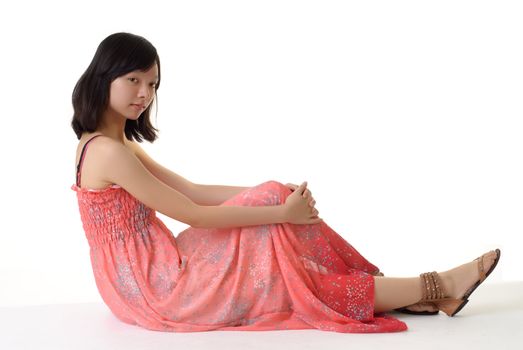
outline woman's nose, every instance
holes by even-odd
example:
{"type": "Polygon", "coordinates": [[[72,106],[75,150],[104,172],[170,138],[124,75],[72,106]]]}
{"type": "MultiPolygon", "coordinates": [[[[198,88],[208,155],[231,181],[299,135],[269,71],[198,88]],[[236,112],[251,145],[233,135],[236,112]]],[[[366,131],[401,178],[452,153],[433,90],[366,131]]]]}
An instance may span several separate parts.
{"type": "Polygon", "coordinates": [[[145,86],[147,87],[142,87],[140,90],[140,97],[145,97],[146,104],[150,99],[151,97],[151,92],[149,87],[145,86]]]}

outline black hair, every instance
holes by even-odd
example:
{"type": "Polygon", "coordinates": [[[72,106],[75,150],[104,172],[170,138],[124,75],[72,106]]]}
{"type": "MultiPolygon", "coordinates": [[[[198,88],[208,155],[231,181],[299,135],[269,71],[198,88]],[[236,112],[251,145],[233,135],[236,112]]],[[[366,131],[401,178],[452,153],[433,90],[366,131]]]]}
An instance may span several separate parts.
{"type": "MultiPolygon", "coordinates": [[[[155,62],[158,67],[158,80],[154,91],[155,95],[154,101],[156,105],[157,96],[156,92],[160,85],[161,74],[160,69],[160,61],[155,47],[143,37],[129,33],[121,32],[109,35],[100,43],[90,64],[75,85],[72,95],[72,102],[74,110],[71,125],[79,140],[83,132],[95,132],[100,120],[109,103],[110,84],[115,79],[130,72],[137,70],[145,71],[153,67],[155,62]]],[[[141,114],[137,120],[127,119],[124,131],[126,138],[130,140],[134,139],[141,143],[143,138],[152,143],[158,137],[156,133],[157,129],[150,123],[150,111],[152,102],[141,114]]]]}

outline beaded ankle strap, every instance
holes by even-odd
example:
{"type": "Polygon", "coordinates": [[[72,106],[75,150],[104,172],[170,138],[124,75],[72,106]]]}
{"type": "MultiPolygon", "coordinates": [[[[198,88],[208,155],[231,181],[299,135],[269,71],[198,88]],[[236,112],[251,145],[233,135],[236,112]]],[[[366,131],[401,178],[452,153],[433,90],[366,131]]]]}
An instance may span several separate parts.
{"type": "Polygon", "coordinates": [[[446,296],[440,277],[437,272],[433,271],[434,272],[429,272],[420,274],[421,279],[422,283],[422,301],[432,300],[445,298],[446,296]]]}

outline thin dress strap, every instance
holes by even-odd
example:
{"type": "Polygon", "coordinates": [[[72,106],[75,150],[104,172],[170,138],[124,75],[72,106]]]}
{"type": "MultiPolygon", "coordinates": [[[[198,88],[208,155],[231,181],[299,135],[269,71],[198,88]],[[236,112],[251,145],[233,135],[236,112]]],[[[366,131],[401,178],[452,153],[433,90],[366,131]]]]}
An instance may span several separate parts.
{"type": "Polygon", "coordinates": [[[81,168],[83,161],[85,151],[90,141],[99,136],[103,136],[101,135],[97,135],[89,139],[84,145],[81,154],[79,162],[77,166],[76,183],[77,187],[80,187],[81,177],[81,168]]]}

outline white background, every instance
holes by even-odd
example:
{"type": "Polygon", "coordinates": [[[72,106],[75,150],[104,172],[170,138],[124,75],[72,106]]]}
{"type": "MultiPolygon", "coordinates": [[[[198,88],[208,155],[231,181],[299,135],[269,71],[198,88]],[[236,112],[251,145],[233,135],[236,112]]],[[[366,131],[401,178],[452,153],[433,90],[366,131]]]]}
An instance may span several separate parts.
{"type": "MultiPolygon", "coordinates": [[[[2,112],[1,163],[0,306],[101,301],[92,274],[87,243],[81,224],[75,192],[69,188],[75,181],[75,152],[78,141],[70,125],[72,114],[71,96],[74,85],[89,64],[100,41],[114,32],[126,31],[146,37],[160,54],[162,79],[158,95],[158,115],[151,118],[161,135],[154,144],[144,143],[143,148],[156,160],[194,183],[251,186],[270,180],[299,184],[307,180],[323,219],[388,276],[417,276],[420,272],[446,270],[498,247],[503,251],[500,264],[488,282],[522,280],[521,247],[523,228],[523,121],[522,116],[523,40],[522,4],[517,1],[213,1],[87,1],[83,2],[29,1],[2,5],[0,27],[2,46],[0,57],[2,112]]],[[[188,226],[157,213],[175,235],[188,226]]]]}

